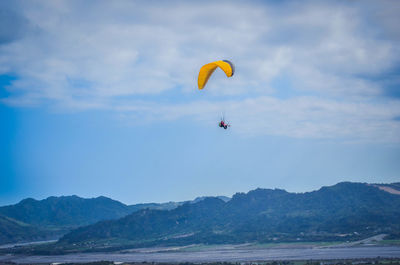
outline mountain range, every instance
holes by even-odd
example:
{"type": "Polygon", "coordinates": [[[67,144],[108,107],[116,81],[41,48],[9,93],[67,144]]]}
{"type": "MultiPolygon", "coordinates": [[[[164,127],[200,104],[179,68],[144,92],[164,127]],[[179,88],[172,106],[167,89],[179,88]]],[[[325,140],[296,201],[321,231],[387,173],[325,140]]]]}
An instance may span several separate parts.
{"type": "MultiPolygon", "coordinates": [[[[52,228],[67,229],[58,242],[50,246],[46,246],[46,250],[71,251],[115,250],[124,248],[163,245],[211,244],[256,242],[260,243],[302,241],[335,241],[356,240],[383,233],[392,238],[400,238],[400,183],[384,184],[374,184],[344,182],[331,186],[322,188],[316,191],[301,193],[292,193],[279,189],[258,189],[243,193],[236,193],[231,199],[224,197],[204,197],[188,202],[128,206],[104,197],[92,199],[84,199],[77,197],[51,197],[42,201],[25,200],[16,205],[0,207],[1,218],[0,225],[10,222],[24,226],[28,234],[32,225],[47,231],[52,228]],[[70,200],[69,204],[62,200],[70,200]],[[32,210],[36,207],[41,210],[32,210]]],[[[22,230],[16,234],[16,239],[24,239],[22,230]]]]}
{"type": "Polygon", "coordinates": [[[317,191],[302,193],[291,193],[278,189],[258,189],[245,193],[236,193],[231,200],[226,202],[217,198],[208,198],[193,204],[184,204],[172,210],[167,211],[153,210],[149,209],[136,212],[117,220],[100,222],[93,225],[79,228],[67,234],[60,239],[60,243],[80,245],[90,244],[92,248],[123,245],[140,246],[165,245],[236,243],[256,242],[263,243],[278,241],[335,241],[358,239],[380,233],[395,234],[400,231],[400,196],[386,191],[376,185],[344,182],[330,187],[324,187],[317,191]]]}
{"type": "MultiPolygon", "coordinates": [[[[132,205],[126,205],[118,201],[102,196],[95,198],[86,199],[75,196],[49,197],[43,200],[36,200],[31,198],[25,199],[14,205],[4,206],[0,207],[0,244],[41,240],[56,239],[74,229],[78,227],[96,223],[96,222],[104,220],[118,219],[141,209],[149,209],[168,210],[173,209],[186,202],[148,203],[144,203],[132,205]]],[[[193,202],[202,199],[197,197],[193,202]]]]}

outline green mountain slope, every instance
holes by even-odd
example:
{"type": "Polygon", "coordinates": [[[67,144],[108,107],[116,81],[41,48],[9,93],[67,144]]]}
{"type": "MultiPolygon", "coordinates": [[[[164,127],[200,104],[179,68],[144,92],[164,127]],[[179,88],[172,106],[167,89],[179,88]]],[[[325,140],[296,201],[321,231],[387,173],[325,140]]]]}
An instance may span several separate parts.
{"type": "Polygon", "coordinates": [[[400,230],[400,196],[386,192],[374,186],[366,184],[345,182],[329,187],[324,187],[317,191],[305,193],[289,193],[283,190],[258,189],[245,193],[238,193],[230,200],[226,202],[217,198],[207,198],[197,203],[187,203],[175,209],[167,211],[153,210],[143,210],[129,215],[121,219],[102,222],[77,229],[66,235],[60,240],[59,244],[73,244],[77,245],[90,243],[94,248],[104,243],[108,244],[149,245],[205,243],[227,243],[260,242],[308,240],[333,240],[354,239],[378,233],[394,233],[400,230]]]}
{"type": "Polygon", "coordinates": [[[52,237],[53,235],[51,231],[44,231],[37,227],[17,221],[12,219],[8,217],[2,216],[0,214],[0,241],[2,244],[11,243],[18,241],[46,240],[52,237]]]}

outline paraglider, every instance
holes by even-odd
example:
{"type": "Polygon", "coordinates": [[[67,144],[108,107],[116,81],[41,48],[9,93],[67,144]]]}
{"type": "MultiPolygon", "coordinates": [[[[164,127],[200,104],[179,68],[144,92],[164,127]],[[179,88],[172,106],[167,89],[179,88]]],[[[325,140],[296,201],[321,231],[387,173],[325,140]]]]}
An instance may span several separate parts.
{"type": "MultiPolygon", "coordinates": [[[[210,77],[216,69],[218,67],[223,70],[227,77],[231,77],[234,75],[235,69],[234,64],[231,62],[227,60],[222,60],[218,61],[212,62],[202,66],[200,69],[198,77],[198,89],[201,90],[204,88],[208,81],[210,77]]],[[[229,124],[225,122],[224,118],[223,117],[219,123],[219,127],[224,128],[226,131],[226,129],[231,126],[229,124]]]]}
{"type": "Polygon", "coordinates": [[[227,77],[232,77],[235,71],[235,67],[234,67],[233,63],[227,60],[219,60],[221,61],[216,61],[202,66],[199,73],[198,78],[198,87],[200,90],[204,88],[208,80],[215,70],[218,67],[224,71],[227,77]]]}

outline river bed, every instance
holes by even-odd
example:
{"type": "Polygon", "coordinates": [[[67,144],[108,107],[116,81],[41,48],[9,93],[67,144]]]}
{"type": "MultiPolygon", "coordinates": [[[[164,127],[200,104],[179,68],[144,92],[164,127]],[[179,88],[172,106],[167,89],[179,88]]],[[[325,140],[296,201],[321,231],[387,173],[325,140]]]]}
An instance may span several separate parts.
{"type": "Polygon", "coordinates": [[[259,261],[272,260],[283,260],[334,259],[377,258],[375,257],[390,258],[400,258],[400,247],[396,246],[373,246],[351,247],[321,247],[299,248],[294,247],[290,248],[254,248],[231,246],[220,247],[210,248],[199,250],[190,250],[186,251],[182,250],[160,249],[143,249],[133,250],[127,253],[83,253],[53,256],[22,256],[6,255],[0,256],[0,261],[10,261],[18,263],[46,263],[55,262],[59,263],[74,262],[86,262],[106,260],[108,261],[123,262],[208,262],[224,261],[237,262],[259,261]]]}

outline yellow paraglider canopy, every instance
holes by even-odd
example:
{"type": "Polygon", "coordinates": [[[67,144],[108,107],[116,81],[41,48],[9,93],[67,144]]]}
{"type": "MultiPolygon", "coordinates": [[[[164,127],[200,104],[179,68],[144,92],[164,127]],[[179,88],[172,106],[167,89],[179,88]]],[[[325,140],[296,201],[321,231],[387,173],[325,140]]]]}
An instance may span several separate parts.
{"type": "Polygon", "coordinates": [[[235,69],[233,63],[227,60],[219,60],[221,61],[217,61],[210,63],[209,63],[201,67],[198,78],[198,87],[199,89],[203,89],[206,84],[208,80],[215,70],[218,67],[222,69],[228,77],[229,77],[233,76],[235,69]]]}

